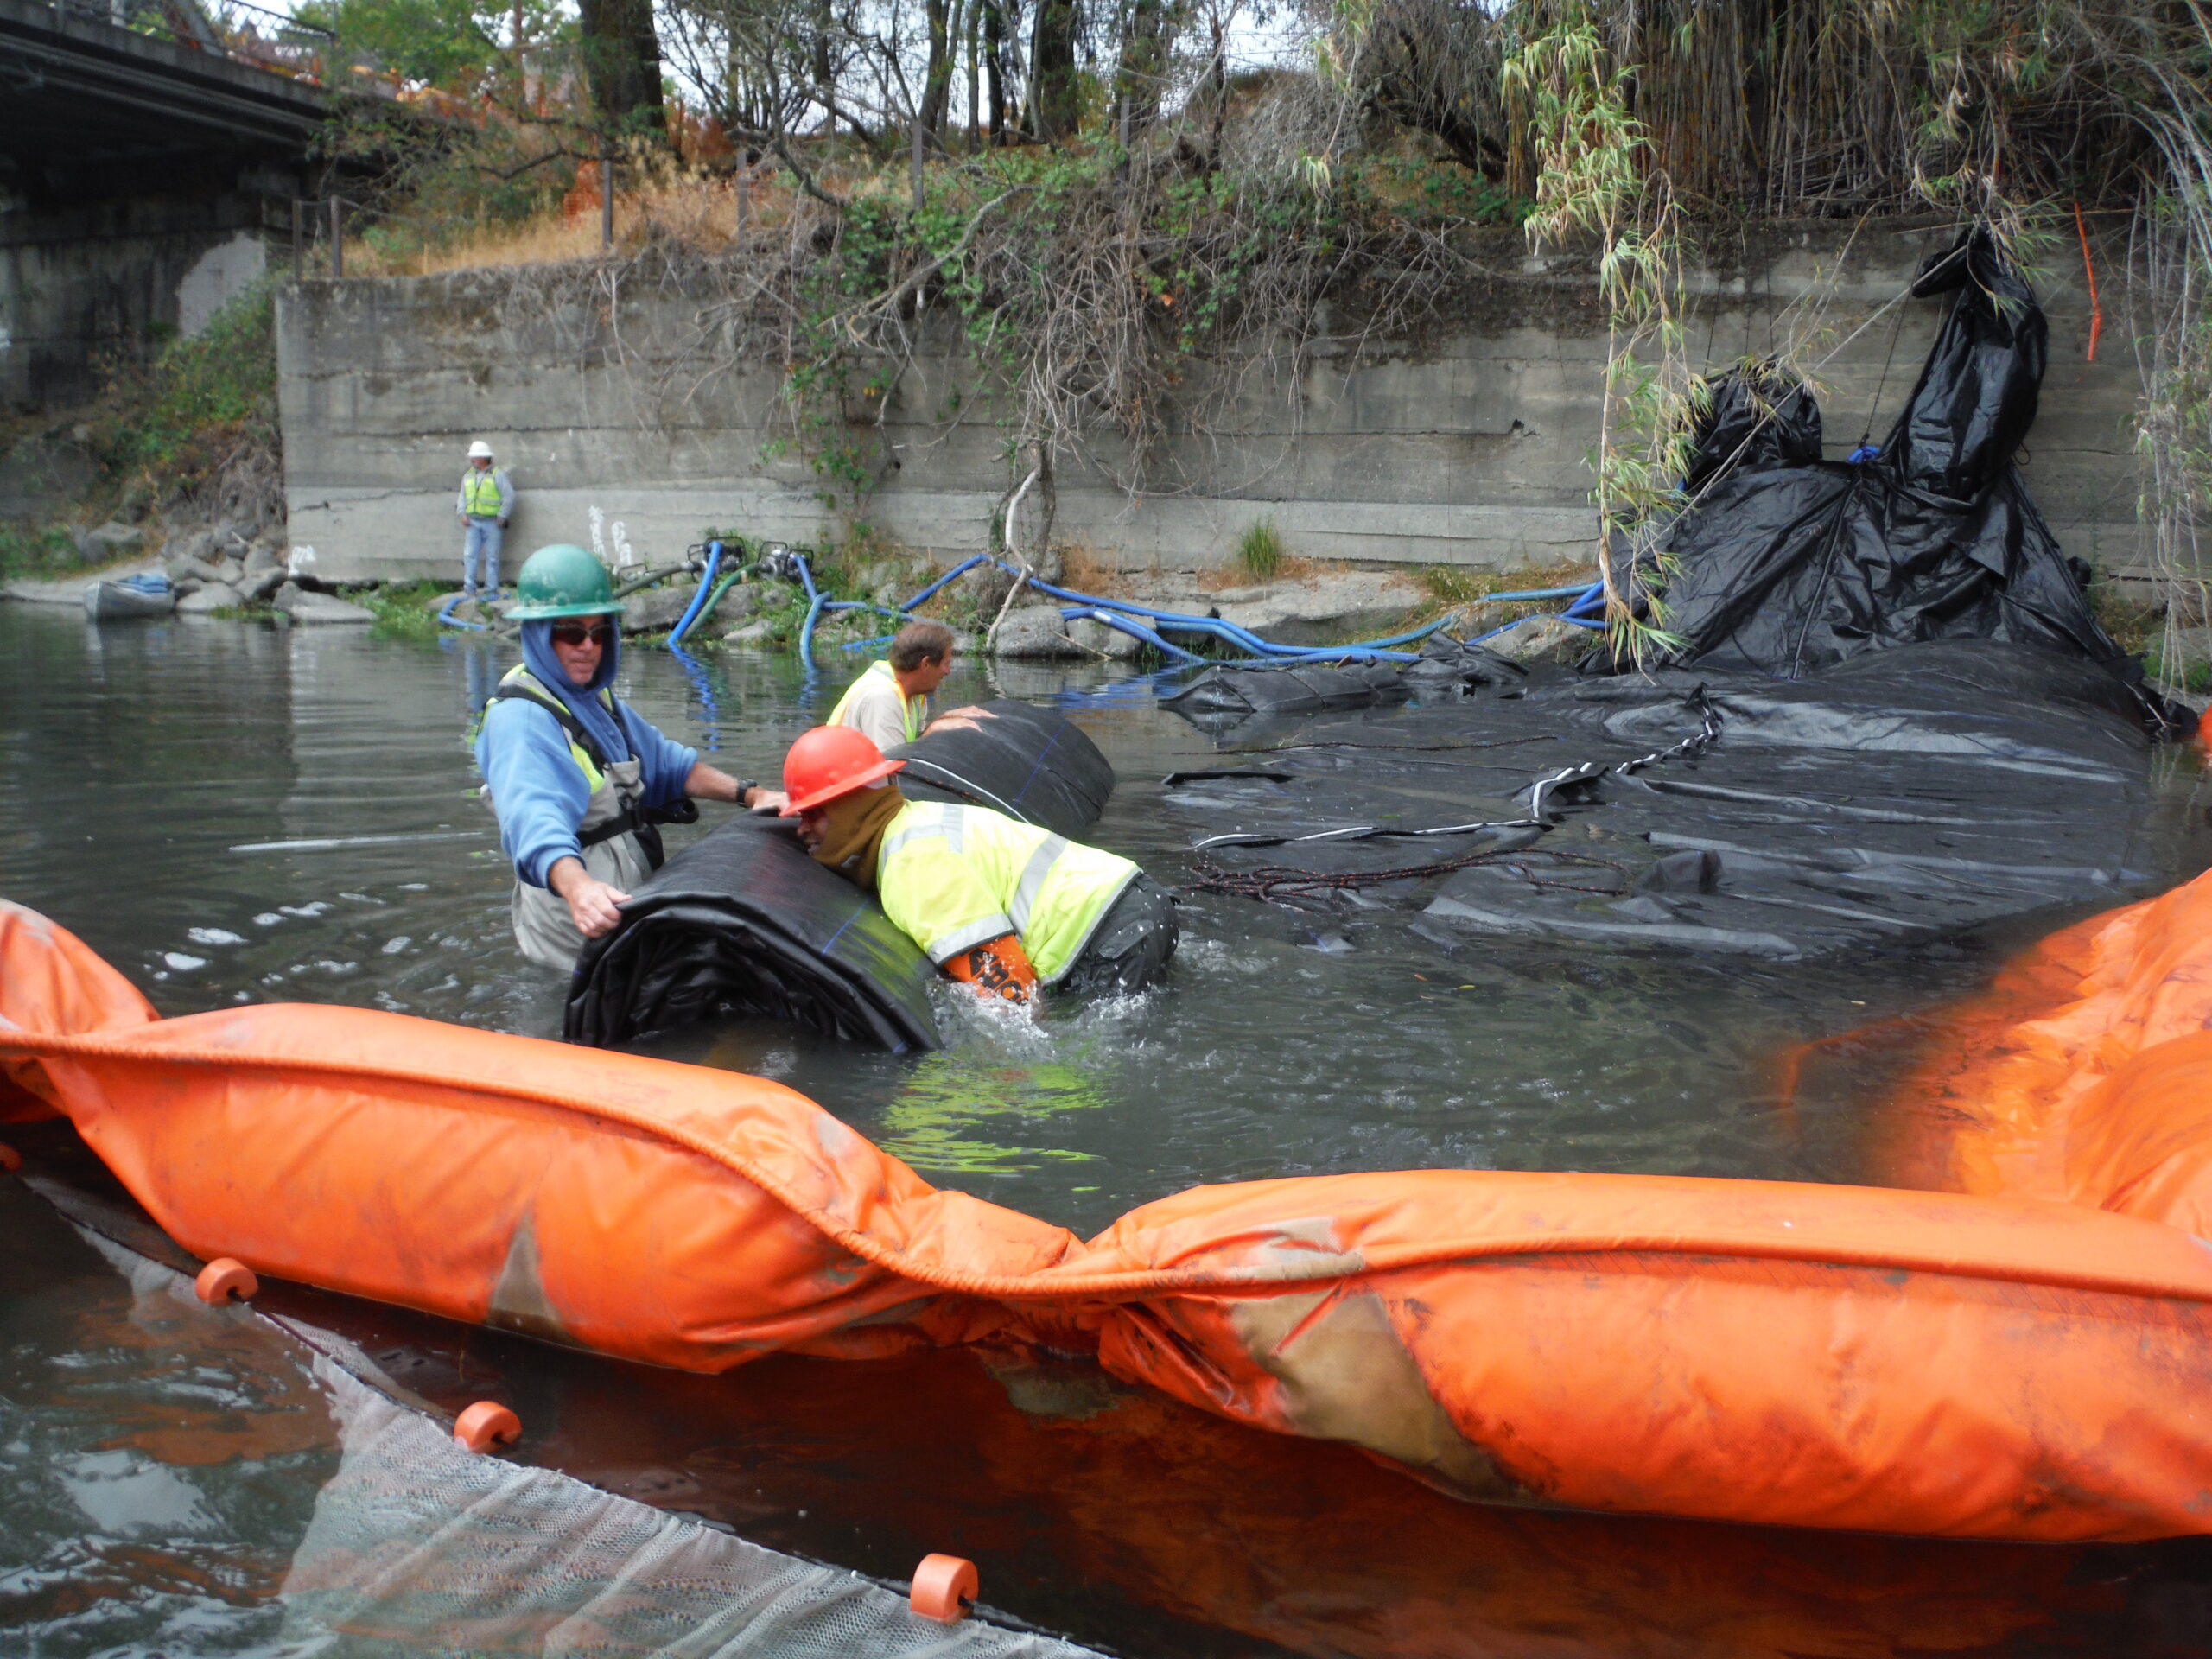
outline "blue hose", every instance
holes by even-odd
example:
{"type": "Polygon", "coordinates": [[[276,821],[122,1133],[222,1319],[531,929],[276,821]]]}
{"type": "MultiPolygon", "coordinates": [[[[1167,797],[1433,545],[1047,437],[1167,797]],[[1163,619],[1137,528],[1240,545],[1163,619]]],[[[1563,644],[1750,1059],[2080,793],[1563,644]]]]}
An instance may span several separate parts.
{"type": "MultiPolygon", "coordinates": [[[[1563,598],[1586,598],[1592,587],[1579,584],[1575,586],[1535,590],[1494,593],[1482,595],[1473,603],[1526,602],[1563,598]]],[[[1597,590],[1602,592],[1603,586],[1602,582],[1593,585],[1597,590]]]]}
{"type": "Polygon", "coordinates": [[[719,750],[719,709],[709,677],[704,665],[673,641],[672,636],[669,649],[699,696],[705,715],[703,748],[709,752],[719,750]]]}
{"type": "MultiPolygon", "coordinates": [[[[813,652],[813,633],[821,616],[827,612],[868,608],[888,615],[907,614],[957,578],[986,562],[996,565],[1043,595],[1064,601],[1063,618],[1094,620],[1136,637],[1184,664],[1202,659],[1162,638],[1161,628],[1210,635],[1260,658],[1299,661],[1414,662],[1419,653],[1390,649],[1426,639],[1446,626],[1448,617],[1397,635],[1339,646],[1296,646],[1264,640],[1241,626],[1214,617],[1200,617],[1085,594],[1046,582],[989,554],[969,556],[926,586],[895,609],[864,601],[830,601],[817,591],[804,555],[795,555],[795,562],[810,602],[799,639],[802,664],[810,673],[818,671],[813,652]],[[1147,619],[1156,626],[1147,628],[1109,615],[1147,619]]],[[[1564,598],[1575,600],[1566,619],[1582,626],[1603,626],[1580,613],[1603,601],[1603,583],[1485,595],[1485,601],[1516,602],[1564,598]]],[[[883,643],[882,638],[846,645],[846,650],[861,650],[883,643]]],[[[1503,628],[1479,637],[1492,638],[1503,628]]]]}
{"type": "Polygon", "coordinates": [[[667,643],[671,649],[679,647],[683,639],[712,596],[722,547],[721,542],[717,540],[709,543],[703,572],[693,600],[668,636],[667,643]]]}
{"type": "Polygon", "coordinates": [[[1203,660],[1192,653],[1170,643],[1156,632],[1128,618],[1095,607],[1066,607],[1061,612],[1064,620],[1089,620],[1128,634],[1150,645],[1172,659],[1187,663],[1196,663],[1203,660]]]}
{"type": "Polygon", "coordinates": [[[1605,584],[1601,582],[1588,586],[1562,615],[1567,620],[1581,621],[1603,612],[1605,598],[1605,584]]]}
{"type": "MultiPolygon", "coordinates": [[[[1606,626],[1603,618],[1605,594],[1604,582],[1600,582],[1580,588],[1549,589],[1485,595],[1485,601],[1516,601],[1571,597],[1574,601],[1565,612],[1555,613],[1556,619],[1580,627],[1600,631],[1606,626]]],[[[1466,643],[1478,644],[1497,637],[1532,619],[1522,617],[1474,637],[1466,643]]]]}
{"type": "Polygon", "coordinates": [[[799,638],[800,652],[804,669],[810,676],[818,671],[812,651],[812,639],[815,628],[826,601],[817,588],[805,555],[794,552],[792,557],[810,602],[799,638]]]}
{"type": "Polygon", "coordinates": [[[977,554],[961,563],[929,584],[899,607],[903,612],[911,612],[949,583],[978,564],[984,562],[987,556],[977,554]]]}
{"type": "MultiPolygon", "coordinates": [[[[1418,639],[1444,626],[1446,618],[1416,630],[1385,639],[1337,647],[1298,647],[1265,641],[1238,626],[1217,618],[1192,616],[1061,588],[1033,577],[1025,578],[1030,587],[1046,595],[1083,606],[1116,610],[1169,624],[1178,631],[1210,633],[1259,656],[1304,659],[1323,658],[1338,660],[1357,656],[1374,660],[1417,661],[1418,653],[1391,652],[1382,648],[1418,639]]],[[[1018,577],[1021,573],[1002,561],[992,561],[1018,577]]]]}
{"type": "Polygon", "coordinates": [[[457,593],[449,598],[437,613],[437,621],[447,626],[467,631],[487,631],[487,625],[482,622],[471,622],[454,618],[451,613],[457,605],[462,601],[466,595],[457,593]]]}

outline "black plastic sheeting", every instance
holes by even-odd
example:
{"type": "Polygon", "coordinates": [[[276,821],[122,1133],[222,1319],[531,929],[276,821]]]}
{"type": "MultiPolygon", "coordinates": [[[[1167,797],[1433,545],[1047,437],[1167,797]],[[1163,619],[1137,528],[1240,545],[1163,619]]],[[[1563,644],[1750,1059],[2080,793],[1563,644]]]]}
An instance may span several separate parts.
{"type": "Polygon", "coordinates": [[[1644,677],[1586,678],[1550,667],[1444,706],[1239,731],[1238,742],[1274,745],[1237,768],[1176,773],[1165,791],[1169,815],[1187,825],[1195,855],[1185,885],[1263,899],[1345,925],[1395,925],[1456,950],[1501,934],[1789,958],[1937,936],[2003,915],[2117,895],[2151,873],[2135,868],[2135,834],[2150,805],[2146,738],[2131,694],[2094,663],[2035,647],[1968,639],[1909,645],[1832,664],[1796,683],[1754,674],[1669,671],[1644,677]]]}
{"type": "Polygon", "coordinates": [[[846,1040],[872,1043],[898,1052],[939,1046],[928,994],[935,969],[867,893],[812,861],[798,842],[794,823],[747,814],[734,817],[673,858],[632,896],[620,929],[586,945],[572,979],[563,1027],[568,1040],[600,1046],[728,1013],[765,1015],[846,1040]]]}
{"type": "MultiPolygon", "coordinates": [[[[903,1052],[941,1046],[929,995],[938,972],[870,895],[813,861],[798,841],[795,822],[741,813],[676,855],[635,893],[616,931],[588,944],[576,965],[564,1016],[567,1039],[601,1047],[714,1016],[765,1015],[839,1039],[903,1052]]],[[[944,728],[893,752],[910,761],[899,781],[917,798],[969,798],[1073,836],[1093,823],[1115,784],[1111,766],[1086,736],[1057,713],[999,701],[972,729],[944,728]]]]}
{"type": "Polygon", "coordinates": [[[1857,464],[1822,461],[1820,411],[1809,391],[1782,370],[1738,371],[1718,379],[1685,484],[1700,499],[1666,530],[1656,549],[1676,567],[1664,580],[1663,627],[1683,642],[1674,665],[1755,670],[1794,679],[1874,649],[1943,639],[1987,639],[2033,645],[2099,664],[2129,683],[2143,677],[2092,618],[2080,578],[2032,501],[2014,459],[2034,420],[2047,356],[2047,324],[2031,289],[1982,231],[1924,265],[1916,296],[1956,295],[1913,391],[1875,459],[1857,464]]]}
{"type": "Polygon", "coordinates": [[[1237,721],[1255,715],[1355,708],[1403,701],[1411,694],[1399,670],[1387,664],[1287,663],[1224,664],[1206,668],[1179,690],[1160,702],[1201,725],[1237,721]]]}
{"type": "Polygon", "coordinates": [[[1007,698],[980,705],[983,715],[969,725],[942,726],[915,742],[887,751],[908,764],[898,779],[903,791],[912,799],[958,801],[983,805],[1071,837],[1077,836],[1100,816],[1116,782],[1112,766],[1081,730],[1056,712],[1007,698]]]}
{"type": "Polygon", "coordinates": [[[1529,677],[1529,666],[1495,652],[1479,643],[1450,639],[1440,633],[1430,637],[1418,660],[1399,671],[1405,684],[1424,700],[1433,702],[1450,694],[1465,695],[1486,690],[1505,692],[1516,689],[1529,677]]]}

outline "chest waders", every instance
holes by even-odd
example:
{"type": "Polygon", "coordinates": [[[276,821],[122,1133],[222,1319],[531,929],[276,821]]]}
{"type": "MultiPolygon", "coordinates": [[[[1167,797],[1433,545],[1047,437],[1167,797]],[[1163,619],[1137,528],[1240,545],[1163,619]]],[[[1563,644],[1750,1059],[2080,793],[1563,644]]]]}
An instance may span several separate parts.
{"type": "MultiPolygon", "coordinates": [[[[643,805],[642,761],[634,756],[610,761],[582,724],[524,667],[511,671],[489,701],[527,700],[554,715],[569,741],[570,753],[592,791],[575,830],[587,874],[624,891],[632,892],[665,861],[658,824],[696,822],[698,807],[689,799],[662,808],[643,805]]],[[[572,969],[585,942],[562,896],[517,878],[510,906],[516,939],[524,955],[532,962],[564,971],[572,969]]],[[[619,708],[610,690],[599,694],[612,714],[619,708]]]]}

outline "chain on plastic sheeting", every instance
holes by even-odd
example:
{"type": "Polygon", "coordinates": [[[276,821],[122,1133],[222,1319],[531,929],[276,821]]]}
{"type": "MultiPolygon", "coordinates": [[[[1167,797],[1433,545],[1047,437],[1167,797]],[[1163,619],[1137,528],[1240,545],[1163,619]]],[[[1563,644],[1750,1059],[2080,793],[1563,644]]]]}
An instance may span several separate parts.
{"type": "MultiPolygon", "coordinates": [[[[1480,866],[1503,868],[1532,887],[1588,893],[1618,899],[1630,892],[1630,874],[1616,861],[1548,849],[1482,849],[1445,860],[1381,870],[1332,873],[1300,867],[1269,867],[1238,871],[1204,858],[1195,861],[1186,886],[1192,891],[1219,893],[1272,902],[1328,891],[1354,890],[1480,866]],[[1567,868],[1606,869],[1619,877],[1619,887],[1598,887],[1568,880],[1544,880],[1535,870],[1567,868]]],[[[1529,785],[1530,810],[1528,817],[1413,830],[1372,824],[1351,826],[1294,837],[1237,832],[1205,837],[1192,850],[1202,853],[1208,849],[1453,836],[1486,831],[1544,830],[1551,826],[1546,809],[1551,794],[1673,760],[1695,757],[1719,738],[1724,728],[1719,713],[1701,683],[1684,701],[1700,721],[1700,730],[1665,747],[1618,763],[1586,762],[1562,768],[1529,785]]]]}
{"type": "Polygon", "coordinates": [[[380,1652],[624,1656],[720,1659],[756,1654],[782,1659],[1094,1659],[1089,1649],[970,1619],[949,1628],[916,1616],[899,1595],[855,1573],[798,1560],[546,1471],[467,1452],[438,1424],[385,1396],[324,1357],[315,1372],[331,1396],[343,1448],[340,1468],[324,1488],[284,1586],[286,1639],[310,1644],[325,1637],[368,1641],[380,1652]]]}

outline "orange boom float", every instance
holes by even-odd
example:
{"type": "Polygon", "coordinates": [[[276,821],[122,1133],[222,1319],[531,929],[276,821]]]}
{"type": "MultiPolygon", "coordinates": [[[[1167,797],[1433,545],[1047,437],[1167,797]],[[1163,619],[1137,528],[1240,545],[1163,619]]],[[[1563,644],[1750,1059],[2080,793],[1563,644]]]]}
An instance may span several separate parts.
{"type": "MultiPolygon", "coordinates": [[[[1357,1174],[1204,1187],[1138,1209],[1093,1240],[928,1183],[791,1090],[757,1078],[357,1009],[262,1005],[166,1020],[84,944],[31,912],[0,903],[0,1059],[15,1084],[0,1113],[64,1112],[152,1215],[187,1248],[270,1274],[658,1364],[716,1372],[776,1350],[855,1357],[1001,1334],[1092,1351],[1109,1371],[1246,1424],[1352,1444],[1451,1492],[1488,1501],[1963,1537],[2119,1541],[2212,1530],[2212,1249],[2164,1217],[1990,1189],[1971,1194],[1678,1178],[1452,1171],[1357,1174]]],[[[2107,918],[2113,967],[2069,1052],[2101,1049],[2090,1028],[2162,1032],[2144,1007],[2212,1007],[2212,976],[2159,966],[2200,959],[2161,935],[2212,902],[2210,887],[2107,918]]],[[[2187,1077],[2161,1095],[2162,1055],[2200,1067],[2202,1039],[2148,1043],[2073,1103],[2070,1117],[2204,1097],[2187,1077]]],[[[2164,1155],[2139,1134],[2107,1161],[2164,1155]]]]}

